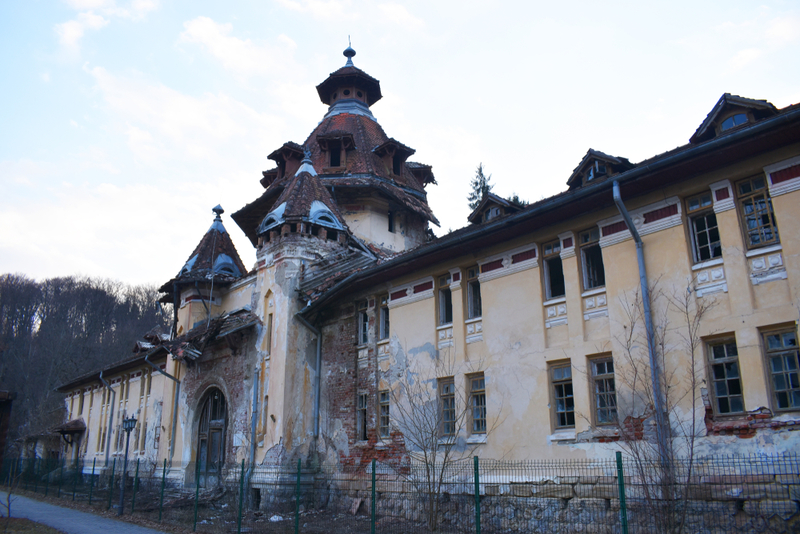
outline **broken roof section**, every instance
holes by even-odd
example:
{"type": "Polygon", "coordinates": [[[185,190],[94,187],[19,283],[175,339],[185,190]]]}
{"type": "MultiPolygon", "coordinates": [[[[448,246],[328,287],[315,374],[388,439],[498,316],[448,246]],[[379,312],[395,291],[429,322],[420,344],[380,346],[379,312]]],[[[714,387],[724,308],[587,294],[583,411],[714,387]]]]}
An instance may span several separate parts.
{"type": "Polygon", "coordinates": [[[719,127],[726,118],[737,112],[742,112],[746,115],[750,114],[746,122],[755,122],[779,113],[776,107],[768,101],[747,98],[728,93],[724,93],[695,132],[690,139],[690,143],[694,144],[711,139],[720,134],[719,127]]]}
{"type": "Polygon", "coordinates": [[[212,281],[223,284],[232,282],[248,272],[239,256],[229,234],[222,223],[221,216],[224,211],[218,204],[212,211],[216,214],[214,221],[176,277],[172,279],[158,290],[169,295],[173,292],[174,286],[202,281],[207,282],[212,281]]]}

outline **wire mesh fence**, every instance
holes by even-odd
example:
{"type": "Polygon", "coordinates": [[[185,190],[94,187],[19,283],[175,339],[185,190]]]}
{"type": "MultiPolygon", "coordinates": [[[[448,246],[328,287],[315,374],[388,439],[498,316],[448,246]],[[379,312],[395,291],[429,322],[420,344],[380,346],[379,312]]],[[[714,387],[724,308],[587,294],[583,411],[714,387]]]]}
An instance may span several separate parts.
{"type": "Polygon", "coordinates": [[[254,532],[293,533],[400,533],[436,531],[446,533],[574,532],[623,533],[800,532],[800,459],[796,455],[723,456],[674,460],[667,466],[631,458],[555,461],[498,461],[473,459],[434,465],[372,461],[361,465],[339,467],[335,470],[313,469],[301,462],[277,465],[233,463],[200,472],[195,463],[183,465],[130,460],[125,470],[121,459],[82,461],[34,459],[4,460],[0,481],[5,492],[25,491],[59,499],[84,503],[97,510],[109,510],[207,533],[254,532]]]}

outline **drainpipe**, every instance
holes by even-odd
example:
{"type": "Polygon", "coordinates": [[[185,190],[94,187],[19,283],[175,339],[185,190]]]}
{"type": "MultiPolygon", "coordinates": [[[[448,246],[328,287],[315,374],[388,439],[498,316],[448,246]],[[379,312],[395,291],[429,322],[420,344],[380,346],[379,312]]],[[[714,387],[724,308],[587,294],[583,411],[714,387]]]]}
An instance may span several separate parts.
{"type": "Polygon", "coordinates": [[[247,487],[249,488],[252,475],[254,470],[255,458],[256,440],[258,413],[259,373],[260,375],[260,370],[257,365],[254,372],[253,393],[253,398],[251,416],[251,444],[249,456],[249,466],[246,477],[247,479],[247,487]]]}
{"type": "Polygon", "coordinates": [[[613,183],[613,198],[616,205],[635,241],[643,306],[643,312],[647,336],[649,359],[651,370],[651,384],[653,392],[658,446],[662,467],[666,468],[669,464],[669,457],[668,434],[663,406],[663,401],[661,387],[661,373],[655,347],[655,338],[651,310],[651,297],[648,284],[643,251],[643,242],[622,200],[618,183],[615,179],[613,183]]]}
{"type": "Polygon", "coordinates": [[[107,437],[107,441],[105,453],[105,466],[108,467],[109,463],[110,446],[111,440],[111,435],[113,427],[113,416],[116,396],[115,392],[108,382],[103,379],[103,371],[101,371],[99,375],[99,379],[107,389],[111,392],[112,398],[110,406],[107,437]]]}
{"type": "Polygon", "coordinates": [[[299,314],[295,314],[295,318],[316,336],[316,367],[315,388],[314,411],[314,431],[313,435],[316,441],[319,436],[319,427],[321,384],[321,332],[313,326],[303,317],[299,314]]]}
{"type": "Polygon", "coordinates": [[[144,361],[161,374],[175,382],[176,386],[173,407],[173,412],[172,431],[170,439],[169,464],[172,466],[175,444],[177,424],[178,406],[181,382],[174,376],[167,373],[149,360],[150,354],[148,353],[145,357],[144,361]]]}

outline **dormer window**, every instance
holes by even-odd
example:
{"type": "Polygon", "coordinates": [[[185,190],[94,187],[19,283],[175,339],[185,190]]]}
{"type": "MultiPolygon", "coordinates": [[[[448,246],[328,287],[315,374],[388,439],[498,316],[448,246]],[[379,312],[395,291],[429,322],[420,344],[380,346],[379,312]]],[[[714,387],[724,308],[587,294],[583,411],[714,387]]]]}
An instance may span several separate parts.
{"type": "Polygon", "coordinates": [[[721,123],[720,128],[720,133],[730,129],[740,125],[748,122],[747,115],[743,113],[739,113],[727,118],[721,123]]]}
{"type": "Polygon", "coordinates": [[[329,167],[340,167],[342,159],[341,157],[342,147],[341,142],[337,140],[333,140],[328,142],[329,150],[329,167]]]}
{"type": "Polygon", "coordinates": [[[402,155],[397,153],[392,157],[393,174],[397,175],[401,174],[403,159],[404,159],[402,155]]]}
{"type": "Polygon", "coordinates": [[[485,212],[485,221],[489,221],[501,215],[501,209],[498,207],[496,205],[485,212]]]}
{"type": "Polygon", "coordinates": [[[591,167],[587,170],[586,177],[586,182],[592,181],[594,179],[603,176],[607,175],[607,169],[605,163],[595,161],[591,167]]]}

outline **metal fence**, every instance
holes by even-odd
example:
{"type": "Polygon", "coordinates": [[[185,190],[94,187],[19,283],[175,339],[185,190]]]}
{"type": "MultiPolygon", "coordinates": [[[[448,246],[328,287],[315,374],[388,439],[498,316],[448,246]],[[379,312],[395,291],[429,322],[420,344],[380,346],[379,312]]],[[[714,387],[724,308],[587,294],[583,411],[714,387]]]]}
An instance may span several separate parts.
{"type": "Polygon", "coordinates": [[[156,464],[132,459],[123,477],[121,460],[81,462],[37,459],[5,460],[0,480],[6,491],[31,492],[67,501],[83,502],[97,509],[114,509],[129,514],[202,532],[347,533],[399,533],[436,531],[448,533],[565,532],[626,533],[800,532],[800,460],[796,455],[720,456],[674,461],[667,467],[617,455],[617,459],[513,462],[472,459],[440,465],[372,462],[330,470],[312,469],[301,462],[277,465],[230,464],[198,475],[196,464],[156,464]]]}

